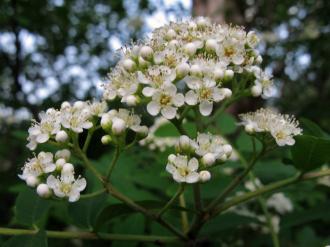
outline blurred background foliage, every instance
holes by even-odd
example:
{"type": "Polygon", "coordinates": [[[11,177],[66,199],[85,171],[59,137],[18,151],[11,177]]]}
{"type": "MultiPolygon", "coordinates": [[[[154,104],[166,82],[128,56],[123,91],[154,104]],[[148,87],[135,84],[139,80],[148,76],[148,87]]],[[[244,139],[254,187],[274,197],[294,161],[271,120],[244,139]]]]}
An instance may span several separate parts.
{"type": "MultiPolygon", "coordinates": [[[[152,29],[172,20],[198,15],[208,16],[219,23],[226,22],[245,26],[249,30],[256,30],[263,38],[259,48],[268,70],[273,73],[277,87],[277,97],[266,100],[247,100],[229,110],[234,114],[264,105],[276,107],[282,111],[311,119],[330,133],[330,75],[329,71],[330,43],[330,2],[326,0],[178,0],[110,0],[106,1],[82,0],[3,0],[0,4],[0,195],[1,226],[43,226],[47,229],[93,229],[97,228],[113,232],[163,234],[164,230],[140,215],[130,214],[113,200],[100,196],[97,201],[83,200],[74,204],[41,200],[17,178],[17,173],[29,155],[25,148],[26,131],[32,118],[37,118],[38,112],[49,107],[58,107],[63,100],[90,99],[100,97],[99,85],[118,59],[116,50],[126,44],[144,38],[152,29]],[[112,221],[103,221],[99,218],[106,217],[112,221]]],[[[324,246],[330,243],[329,187],[311,182],[305,183],[285,189],[285,193],[291,198],[295,209],[292,213],[281,217],[280,237],[284,246],[324,246]]],[[[148,200],[165,201],[176,189],[163,170],[169,150],[164,153],[151,152],[144,147],[130,149],[128,154],[121,158],[113,177],[114,183],[125,193],[138,200],[145,200],[146,205],[152,208],[158,205],[148,204],[148,200]]],[[[203,232],[212,235],[205,242],[206,246],[251,246],[271,246],[269,235],[261,233],[248,227],[255,219],[227,213],[210,223],[203,232]]],[[[292,166],[280,165],[282,157],[277,152],[256,167],[256,173],[264,184],[294,174],[295,170],[292,166]]],[[[218,120],[220,130],[230,138],[238,137],[237,148],[246,155],[251,153],[250,139],[239,131],[232,116],[227,115],[218,120]]],[[[101,146],[96,138],[90,154],[101,171],[112,155],[111,151],[101,146]]],[[[218,178],[202,186],[204,199],[210,199],[230,178],[219,170],[218,178]]],[[[90,246],[93,242],[83,241],[52,240],[48,242],[48,246],[90,246]]],[[[6,242],[6,246],[23,246],[20,238],[7,239],[0,236],[0,245],[6,242]]],[[[35,238],[22,239],[33,244],[25,246],[42,246],[43,237],[42,232],[35,238]]],[[[159,135],[176,135],[172,128],[165,126],[159,135]]],[[[146,246],[139,243],[114,243],[110,246],[146,246]]],[[[89,184],[88,191],[94,191],[99,185],[96,181],[89,184]]],[[[168,217],[177,223],[177,213],[174,209],[168,217]]],[[[239,165],[236,161],[227,165],[234,170],[239,165]]],[[[248,207],[261,211],[255,204],[249,202],[248,207]]],[[[99,241],[97,246],[109,246],[108,242],[99,241]]]]}

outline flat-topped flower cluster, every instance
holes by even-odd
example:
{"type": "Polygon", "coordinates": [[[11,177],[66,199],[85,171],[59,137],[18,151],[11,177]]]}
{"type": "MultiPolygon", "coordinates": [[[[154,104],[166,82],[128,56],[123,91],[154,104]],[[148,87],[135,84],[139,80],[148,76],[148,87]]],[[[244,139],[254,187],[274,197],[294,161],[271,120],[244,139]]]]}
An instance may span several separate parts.
{"type": "Polygon", "coordinates": [[[217,163],[223,163],[230,158],[233,150],[231,146],[224,141],[224,139],[219,136],[208,133],[198,133],[196,139],[191,139],[187,136],[181,135],[176,145],[176,154],[170,154],[168,157],[168,162],[166,169],[173,177],[176,182],[183,183],[195,183],[200,181],[203,182],[210,180],[211,174],[208,169],[217,163]]]}
{"type": "Polygon", "coordinates": [[[241,27],[226,25],[212,24],[208,19],[200,17],[192,20],[174,23],[174,22],[154,30],[151,38],[140,45],[136,44],[123,50],[123,58],[112,71],[109,75],[109,83],[104,83],[104,99],[111,100],[118,98],[129,106],[133,106],[142,103],[147,103],[147,112],[154,117],[160,113],[167,119],[173,119],[185,105],[192,106],[198,105],[201,114],[207,116],[211,114],[214,104],[232,96],[233,92],[237,88],[235,77],[244,75],[247,81],[241,91],[246,90],[252,96],[268,95],[272,90],[272,83],[271,76],[261,69],[260,64],[263,60],[255,48],[258,43],[259,39],[255,32],[251,31],[247,33],[241,27]]]}

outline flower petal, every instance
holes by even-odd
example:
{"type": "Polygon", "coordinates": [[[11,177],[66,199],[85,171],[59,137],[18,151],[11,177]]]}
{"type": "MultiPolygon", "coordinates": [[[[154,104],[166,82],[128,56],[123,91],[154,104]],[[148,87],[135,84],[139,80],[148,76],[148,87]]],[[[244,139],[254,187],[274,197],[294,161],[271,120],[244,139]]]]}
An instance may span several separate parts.
{"type": "Polygon", "coordinates": [[[201,102],[199,106],[200,113],[204,116],[209,116],[211,114],[213,107],[213,103],[205,100],[201,102]]]}
{"type": "Polygon", "coordinates": [[[152,116],[156,116],[160,111],[160,106],[157,102],[153,101],[152,101],[148,103],[147,108],[148,113],[152,115],[152,116]]]}
{"type": "Polygon", "coordinates": [[[199,174],[196,172],[193,172],[189,173],[186,177],[186,182],[189,183],[194,183],[198,182],[199,178],[199,174]]]}
{"type": "Polygon", "coordinates": [[[196,105],[197,103],[197,99],[198,99],[197,95],[194,91],[190,90],[185,96],[185,100],[188,105],[196,105]]]}
{"type": "Polygon", "coordinates": [[[165,106],[165,107],[161,109],[161,113],[165,118],[170,119],[171,119],[175,118],[177,110],[175,107],[171,106],[165,106]]]}
{"type": "Polygon", "coordinates": [[[198,169],[199,165],[198,160],[196,158],[192,158],[192,160],[191,158],[188,164],[188,168],[192,171],[196,171],[198,169]]]}

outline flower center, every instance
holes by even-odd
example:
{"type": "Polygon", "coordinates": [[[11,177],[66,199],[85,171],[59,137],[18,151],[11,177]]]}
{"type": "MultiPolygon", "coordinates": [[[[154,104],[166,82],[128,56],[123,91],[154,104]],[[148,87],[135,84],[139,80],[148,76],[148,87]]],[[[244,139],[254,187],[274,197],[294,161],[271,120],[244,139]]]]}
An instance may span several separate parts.
{"type": "Polygon", "coordinates": [[[177,169],[179,170],[178,171],[180,175],[184,177],[188,175],[189,173],[188,169],[185,167],[181,167],[177,169]]]}
{"type": "Polygon", "coordinates": [[[63,183],[61,184],[61,188],[60,188],[63,193],[65,194],[69,194],[71,190],[71,184],[63,183]]]}
{"type": "Polygon", "coordinates": [[[234,52],[235,54],[235,50],[233,46],[226,46],[228,47],[224,47],[224,54],[226,57],[230,57],[233,56],[234,52]]]}
{"type": "Polygon", "coordinates": [[[170,54],[172,55],[167,55],[165,58],[165,65],[172,68],[173,67],[175,67],[176,63],[176,59],[174,55],[170,54]]]}
{"type": "Polygon", "coordinates": [[[282,140],[280,139],[285,139],[286,135],[283,131],[278,131],[280,132],[277,132],[275,136],[276,136],[276,139],[282,140]]]}
{"type": "Polygon", "coordinates": [[[164,94],[162,94],[160,98],[160,104],[166,106],[164,105],[169,105],[167,104],[171,103],[171,98],[172,100],[171,96],[164,94]]]}
{"type": "Polygon", "coordinates": [[[212,93],[211,89],[209,88],[202,88],[200,91],[200,98],[203,99],[209,99],[211,97],[212,93]]]}

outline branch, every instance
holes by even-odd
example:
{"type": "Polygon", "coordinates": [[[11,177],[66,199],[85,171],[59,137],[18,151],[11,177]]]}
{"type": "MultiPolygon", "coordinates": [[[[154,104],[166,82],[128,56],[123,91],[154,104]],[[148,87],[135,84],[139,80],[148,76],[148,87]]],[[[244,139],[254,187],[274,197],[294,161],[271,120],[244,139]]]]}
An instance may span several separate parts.
{"type": "Polygon", "coordinates": [[[107,181],[109,181],[114,168],[118,160],[120,153],[120,148],[118,144],[115,149],[115,152],[110,165],[108,170],[107,173],[106,177],[107,181]]]}
{"type": "MultiPolygon", "coordinates": [[[[142,235],[122,234],[95,233],[91,232],[83,231],[52,231],[46,230],[46,236],[50,238],[71,239],[77,239],[100,240],[100,239],[109,240],[128,241],[141,242],[167,243],[176,243],[180,242],[180,239],[176,237],[162,236],[156,236],[152,235],[146,236],[142,235]]],[[[36,235],[39,230],[16,229],[6,228],[0,228],[0,235],[16,236],[23,235],[36,235]]]]}
{"type": "Polygon", "coordinates": [[[168,209],[177,199],[182,193],[184,190],[184,184],[180,184],[178,189],[176,193],[173,196],[167,203],[160,211],[157,216],[157,217],[161,217],[168,209]]]}

